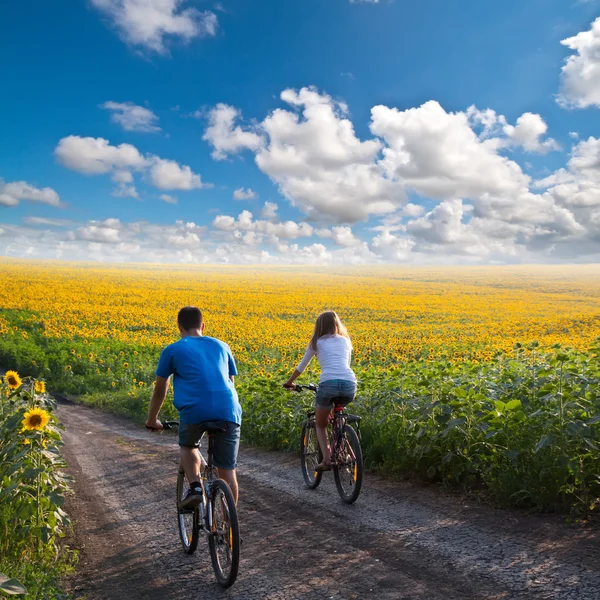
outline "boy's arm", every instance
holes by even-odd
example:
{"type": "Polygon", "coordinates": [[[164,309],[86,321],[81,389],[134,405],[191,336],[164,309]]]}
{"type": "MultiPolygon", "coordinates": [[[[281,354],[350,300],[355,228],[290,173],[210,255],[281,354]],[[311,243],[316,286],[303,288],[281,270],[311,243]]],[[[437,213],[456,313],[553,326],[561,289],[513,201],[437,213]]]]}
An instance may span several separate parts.
{"type": "Polygon", "coordinates": [[[156,378],[156,383],[151,401],[150,402],[148,412],[148,417],[146,422],[146,426],[155,429],[162,429],[163,427],[157,417],[166,397],[169,384],[169,378],[165,378],[158,376],[156,378]]]}

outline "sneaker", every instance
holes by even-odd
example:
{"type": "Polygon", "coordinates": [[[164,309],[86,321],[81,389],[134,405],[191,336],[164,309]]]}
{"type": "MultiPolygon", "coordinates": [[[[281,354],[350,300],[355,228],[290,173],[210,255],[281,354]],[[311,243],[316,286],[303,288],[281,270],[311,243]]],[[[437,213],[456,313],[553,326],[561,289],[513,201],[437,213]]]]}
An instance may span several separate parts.
{"type": "Polygon", "coordinates": [[[180,500],[180,508],[185,509],[193,509],[197,507],[202,501],[202,491],[200,487],[195,487],[189,489],[184,499],[180,500]]]}

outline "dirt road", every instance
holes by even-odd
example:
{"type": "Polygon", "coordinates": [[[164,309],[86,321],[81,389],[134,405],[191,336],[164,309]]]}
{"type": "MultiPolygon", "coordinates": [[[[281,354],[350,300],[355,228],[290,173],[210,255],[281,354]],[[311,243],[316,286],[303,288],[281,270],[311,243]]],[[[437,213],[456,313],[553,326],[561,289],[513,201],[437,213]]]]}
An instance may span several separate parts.
{"type": "Polygon", "coordinates": [[[227,592],[216,585],[205,543],[202,539],[195,556],[186,556],[180,548],[174,503],[178,451],[173,434],[154,434],[126,420],[72,404],[60,405],[57,415],[66,426],[65,454],[76,483],[67,507],[76,524],[75,542],[81,549],[79,567],[70,584],[74,597],[88,600],[153,599],[307,600],[336,599],[420,600],[517,599],[597,600],[600,596],[600,531],[566,527],[559,518],[530,516],[478,506],[432,488],[382,480],[376,476],[366,476],[360,500],[350,507],[339,501],[330,472],[316,491],[304,489],[297,456],[242,448],[239,459],[240,499],[239,511],[244,539],[239,579],[227,592]]]}

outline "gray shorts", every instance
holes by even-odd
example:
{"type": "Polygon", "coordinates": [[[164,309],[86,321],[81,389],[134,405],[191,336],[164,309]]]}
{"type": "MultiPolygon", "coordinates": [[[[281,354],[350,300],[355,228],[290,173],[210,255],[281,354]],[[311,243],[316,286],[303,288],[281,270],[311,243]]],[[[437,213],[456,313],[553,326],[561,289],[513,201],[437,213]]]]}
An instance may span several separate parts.
{"type": "MultiPolygon", "coordinates": [[[[240,425],[230,422],[222,422],[226,428],[226,432],[220,432],[215,434],[213,445],[213,463],[216,467],[227,470],[232,470],[236,468],[240,439],[240,425]]],[[[198,447],[201,439],[205,431],[205,423],[192,424],[184,423],[180,423],[179,430],[179,445],[185,447],[198,447]]]]}
{"type": "Polygon", "coordinates": [[[316,407],[325,409],[329,409],[336,405],[346,406],[356,397],[357,386],[355,382],[347,380],[334,379],[320,383],[318,389],[316,397],[316,407]]]}

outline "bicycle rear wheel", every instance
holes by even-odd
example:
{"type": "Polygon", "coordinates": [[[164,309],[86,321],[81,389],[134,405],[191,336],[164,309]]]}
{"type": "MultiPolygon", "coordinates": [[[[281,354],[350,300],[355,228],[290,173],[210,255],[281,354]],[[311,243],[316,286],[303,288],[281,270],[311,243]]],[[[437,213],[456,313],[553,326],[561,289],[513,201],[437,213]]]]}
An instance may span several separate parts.
{"type": "Polygon", "coordinates": [[[209,536],[209,549],[214,570],[218,583],[227,589],[235,582],[238,573],[240,554],[240,543],[238,517],[233,495],[229,486],[225,481],[218,479],[213,482],[211,489],[211,501],[209,509],[212,513],[212,530],[209,536]]]}
{"type": "Polygon", "coordinates": [[[185,478],[184,471],[180,468],[177,481],[177,499],[178,521],[179,532],[181,541],[184,551],[188,554],[193,554],[196,550],[199,538],[199,508],[191,509],[183,509],[179,508],[179,503],[186,495],[189,488],[189,484],[185,478]]]}
{"type": "Polygon", "coordinates": [[[350,425],[345,424],[343,433],[334,468],[334,476],[337,488],[340,496],[343,501],[349,504],[355,502],[359,495],[361,490],[363,474],[363,462],[362,451],[359,439],[357,433],[350,425]]]}
{"type": "Polygon", "coordinates": [[[316,489],[320,484],[322,477],[322,472],[314,471],[322,459],[322,454],[317,440],[314,420],[307,420],[303,427],[301,439],[301,445],[300,449],[301,455],[301,467],[303,476],[306,486],[310,489],[316,489]]]}

